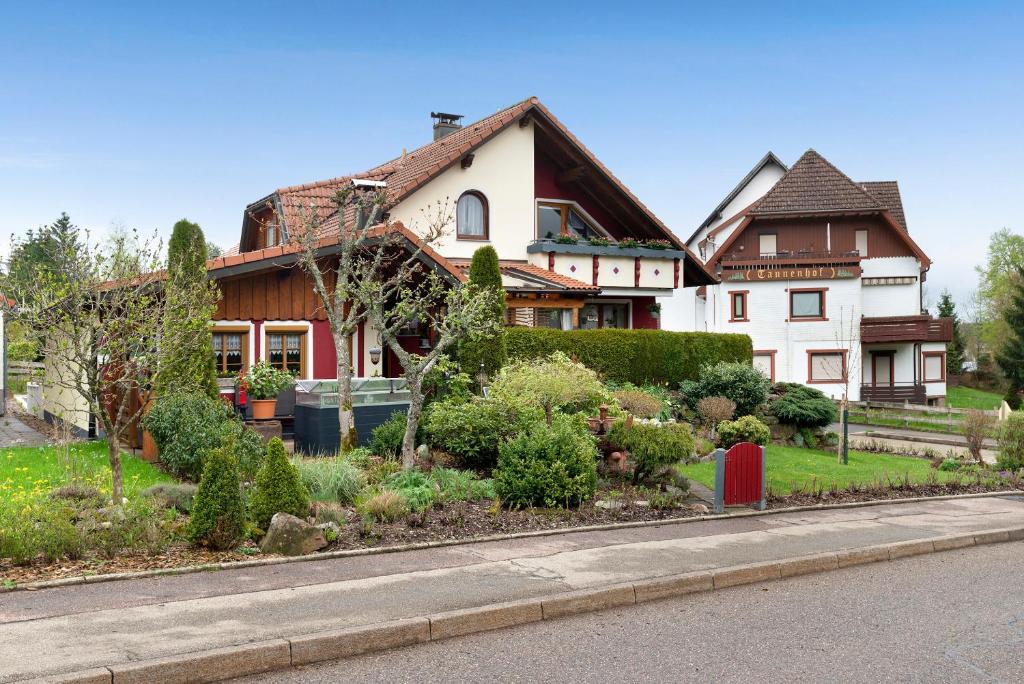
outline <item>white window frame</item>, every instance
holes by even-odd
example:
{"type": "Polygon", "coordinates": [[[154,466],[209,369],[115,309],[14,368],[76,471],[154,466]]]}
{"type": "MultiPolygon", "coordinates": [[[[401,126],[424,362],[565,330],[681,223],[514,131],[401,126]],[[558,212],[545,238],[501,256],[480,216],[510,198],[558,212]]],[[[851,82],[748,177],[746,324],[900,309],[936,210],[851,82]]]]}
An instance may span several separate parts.
{"type": "Polygon", "coordinates": [[[615,238],[592,216],[576,202],[571,200],[542,198],[536,198],[534,210],[534,233],[537,240],[544,236],[539,236],[539,209],[542,204],[556,204],[566,206],[574,210],[582,216],[590,225],[594,229],[608,239],[614,242],[615,238]]]}

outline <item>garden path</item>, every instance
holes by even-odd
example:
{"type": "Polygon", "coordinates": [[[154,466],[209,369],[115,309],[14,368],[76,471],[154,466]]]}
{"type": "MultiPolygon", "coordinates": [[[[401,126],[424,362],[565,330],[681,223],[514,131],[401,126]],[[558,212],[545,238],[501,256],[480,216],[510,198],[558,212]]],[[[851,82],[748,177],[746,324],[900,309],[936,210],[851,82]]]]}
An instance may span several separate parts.
{"type": "Polygon", "coordinates": [[[13,413],[9,412],[5,415],[0,417],[0,447],[12,447],[41,446],[51,443],[47,437],[23,422],[13,413]]]}

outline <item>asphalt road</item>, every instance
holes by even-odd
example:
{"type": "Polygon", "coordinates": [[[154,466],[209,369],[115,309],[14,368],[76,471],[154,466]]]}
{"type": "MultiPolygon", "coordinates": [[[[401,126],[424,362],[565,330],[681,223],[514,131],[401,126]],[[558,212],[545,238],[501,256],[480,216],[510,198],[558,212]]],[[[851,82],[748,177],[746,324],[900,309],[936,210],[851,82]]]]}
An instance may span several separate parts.
{"type": "Polygon", "coordinates": [[[1010,543],[953,551],[764,584],[736,588],[477,635],[240,680],[247,682],[453,682],[460,681],[580,682],[748,682],[753,681],[842,682],[1024,682],[1024,543],[1010,543]]]}

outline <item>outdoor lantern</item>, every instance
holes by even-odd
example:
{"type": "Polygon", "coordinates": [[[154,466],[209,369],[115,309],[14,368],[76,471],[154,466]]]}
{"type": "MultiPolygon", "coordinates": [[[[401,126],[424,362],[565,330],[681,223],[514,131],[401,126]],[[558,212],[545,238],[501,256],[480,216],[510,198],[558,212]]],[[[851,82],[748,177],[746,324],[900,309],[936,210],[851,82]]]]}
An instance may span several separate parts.
{"type": "MultiPolygon", "coordinates": [[[[478,381],[481,388],[485,390],[487,383],[488,377],[486,372],[484,363],[481,361],[478,377],[478,381]]],[[[485,395],[486,397],[486,390],[485,395]]]]}
{"type": "Polygon", "coordinates": [[[381,355],[382,351],[380,347],[373,347],[369,349],[370,359],[372,364],[377,365],[381,359],[381,355]]]}

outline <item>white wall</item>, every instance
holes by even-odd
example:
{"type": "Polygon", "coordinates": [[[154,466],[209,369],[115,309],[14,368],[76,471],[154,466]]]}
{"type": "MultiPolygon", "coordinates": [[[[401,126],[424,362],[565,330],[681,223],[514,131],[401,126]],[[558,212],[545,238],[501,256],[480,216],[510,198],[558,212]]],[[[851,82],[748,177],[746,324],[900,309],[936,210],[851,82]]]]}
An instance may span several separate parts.
{"type": "Polygon", "coordinates": [[[80,394],[66,387],[69,381],[61,381],[69,372],[67,365],[51,355],[45,361],[42,391],[43,395],[43,410],[49,414],[48,418],[54,417],[61,419],[65,422],[83,432],[88,432],[90,411],[87,403],[80,394]]]}
{"type": "MultiPolygon", "coordinates": [[[[700,232],[688,245],[699,257],[698,243],[706,237],[708,233],[761,197],[771,189],[785,173],[781,168],[773,163],[764,166],[744,188],[723,209],[720,217],[704,228],[700,232]]],[[[741,221],[738,220],[715,237],[715,243],[718,247],[725,242],[741,221]]]]}
{"type": "Polygon", "coordinates": [[[914,283],[899,285],[871,285],[863,287],[862,298],[865,316],[871,317],[916,315],[920,313],[920,263],[916,257],[885,257],[863,259],[861,263],[863,271],[862,277],[915,277],[914,283]]]}
{"type": "Polygon", "coordinates": [[[513,124],[474,151],[474,162],[468,169],[462,169],[458,162],[393,208],[391,214],[392,221],[400,221],[408,228],[422,232],[436,214],[438,203],[447,206],[451,219],[448,234],[436,247],[443,256],[453,258],[471,258],[476,249],[487,244],[493,245],[501,259],[525,260],[527,244],[534,239],[535,205],[534,131],[532,124],[525,129],[513,124]],[[455,203],[466,190],[477,190],[487,198],[489,212],[489,241],[471,240],[457,240],[455,236],[455,203]]]}

